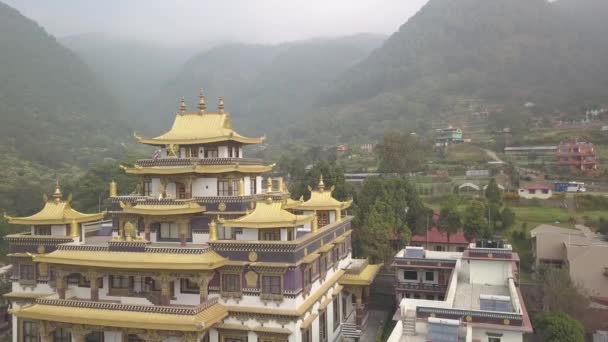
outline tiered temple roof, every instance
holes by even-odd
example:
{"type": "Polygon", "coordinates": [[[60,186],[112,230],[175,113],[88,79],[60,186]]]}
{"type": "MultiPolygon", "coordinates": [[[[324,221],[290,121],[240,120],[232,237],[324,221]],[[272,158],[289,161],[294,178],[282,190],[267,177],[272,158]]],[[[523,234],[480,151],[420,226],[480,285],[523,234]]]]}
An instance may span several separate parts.
{"type": "Polygon", "coordinates": [[[57,225],[70,224],[73,222],[80,223],[96,221],[102,219],[105,213],[86,214],[74,210],[71,206],[71,196],[64,200],[61,190],[57,181],[55,190],[51,199],[48,199],[46,195],[44,197],[44,206],[38,213],[25,217],[14,217],[5,215],[5,216],[10,224],[28,225],[57,225]]]}
{"type": "Polygon", "coordinates": [[[266,228],[277,228],[296,227],[311,222],[315,215],[296,215],[283,209],[283,205],[282,201],[275,201],[269,198],[264,201],[258,202],[254,210],[246,215],[236,219],[222,221],[224,227],[253,228],[263,229],[266,228]]]}
{"type": "Polygon", "coordinates": [[[346,209],[352,205],[352,200],[342,202],[335,199],[332,195],[335,188],[333,185],[329,190],[325,190],[325,186],[323,181],[323,177],[321,175],[317,189],[308,188],[311,194],[310,199],[298,205],[294,206],[295,209],[307,211],[322,210],[327,210],[346,209]]]}
{"type": "Polygon", "coordinates": [[[217,113],[207,112],[204,103],[204,96],[200,94],[199,112],[187,112],[183,100],[180,112],[176,113],[175,119],[172,128],[167,132],[159,136],[152,138],[141,137],[136,135],[136,139],[141,143],[150,145],[161,146],[176,144],[180,145],[195,144],[202,144],[226,141],[232,141],[244,144],[257,144],[262,143],[265,139],[264,137],[256,138],[245,137],[236,132],[233,128],[229,113],[224,112],[224,103],[221,97],[217,113]]]}

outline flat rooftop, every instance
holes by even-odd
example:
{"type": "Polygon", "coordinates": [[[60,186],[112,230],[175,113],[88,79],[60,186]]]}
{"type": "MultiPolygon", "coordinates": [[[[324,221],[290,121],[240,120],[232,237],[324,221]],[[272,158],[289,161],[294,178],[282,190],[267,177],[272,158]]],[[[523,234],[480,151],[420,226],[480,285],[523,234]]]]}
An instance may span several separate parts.
{"type": "Polygon", "coordinates": [[[471,284],[459,281],[456,288],[456,292],[453,307],[455,309],[480,310],[480,295],[494,295],[510,297],[508,286],[471,284]]]}

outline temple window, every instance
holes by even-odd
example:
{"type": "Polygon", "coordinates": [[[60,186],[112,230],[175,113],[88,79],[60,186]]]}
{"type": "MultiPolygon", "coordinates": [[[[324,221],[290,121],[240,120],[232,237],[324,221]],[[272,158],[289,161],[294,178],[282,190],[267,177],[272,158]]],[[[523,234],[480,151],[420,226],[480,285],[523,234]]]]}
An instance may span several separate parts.
{"type": "Polygon", "coordinates": [[[302,330],[302,342],[312,342],[312,338],[311,329],[309,328],[302,330]]]}
{"type": "Polygon", "coordinates": [[[310,286],[312,284],[312,280],[313,274],[312,266],[309,266],[305,268],[303,272],[303,284],[305,288],[310,286]]]}
{"type": "Polygon", "coordinates": [[[204,151],[204,157],[207,158],[218,158],[218,148],[216,147],[206,147],[204,151]]]}
{"type": "Polygon", "coordinates": [[[317,214],[318,225],[320,228],[325,226],[329,224],[330,223],[329,216],[329,212],[327,211],[318,211],[317,214]]]}
{"type": "Polygon", "coordinates": [[[270,334],[266,335],[262,334],[258,334],[258,342],[288,342],[288,337],[285,335],[276,335],[270,334]]]}
{"type": "Polygon", "coordinates": [[[234,333],[230,332],[232,333],[221,333],[219,341],[226,342],[247,342],[248,338],[246,334],[234,333]]]}
{"type": "Polygon", "coordinates": [[[188,279],[181,279],[180,284],[180,292],[182,293],[186,293],[199,294],[200,292],[200,288],[198,284],[188,279]]]}
{"type": "Polygon", "coordinates": [[[251,176],[249,177],[250,181],[250,194],[253,195],[257,193],[257,183],[256,178],[255,176],[251,176]]]}
{"type": "Polygon", "coordinates": [[[145,196],[151,196],[152,192],[152,180],[150,179],[144,179],[143,182],[143,191],[142,195],[145,196]]]}
{"type": "Polygon", "coordinates": [[[23,342],[38,342],[39,340],[38,323],[36,322],[28,321],[24,321],[22,327],[23,342]]]}
{"type": "Polygon", "coordinates": [[[186,149],[186,157],[189,158],[198,158],[199,156],[199,147],[197,146],[187,146],[186,149]]]}
{"type": "MultiPolygon", "coordinates": [[[[81,287],[86,287],[86,288],[90,287],[90,281],[86,276],[82,275],[81,275],[79,279],[79,282],[78,286],[81,287]]],[[[98,284],[97,287],[99,288],[103,288],[103,278],[98,278],[97,283],[98,284]]]]}
{"type": "Polygon", "coordinates": [[[35,226],[34,229],[34,234],[37,235],[51,235],[51,227],[49,226],[35,226]]]}
{"type": "Polygon", "coordinates": [[[263,229],[259,230],[259,240],[264,241],[280,241],[281,239],[281,229],[276,228],[278,229],[263,229]]]}
{"type": "Polygon", "coordinates": [[[324,276],[326,272],[328,263],[327,258],[327,253],[323,253],[319,260],[319,269],[321,276],[324,276]]]}
{"type": "Polygon", "coordinates": [[[217,187],[218,191],[218,196],[236,196],[238,192],[239,183],[238,180],[234,179],[230,179],[226,178],[227,179],[218,179],[218,183],[217,187]]]}
{"type": "Polygon", "coordinates": [[[241,275],[239,274],[222,274],[222,292],[224,293],[228,293],[232,294],[241,292],[241,275]]]}
{"type": "Polygon", "coordinates": [[[165,222],[160,224],[159,234],[158,239],[164,241],[177,241],[179,238],[179,228],[177,223],[171,223],[165,222]]]}
{"type": "Polygon", "coordinates": [[[19,267],[19,277],[20,281],[35,281],[35,266],[32,264],[20,264],[19,267]]]}
{"type": "Polygon", "coordinates": [[[104,335],[103,331],[96,331],[89,333],[85,338],[85,342],[104,342],[104,335]]]}
{"type": "Polygon", "coordinates": [[[142,339],[138,336],[134,334],[129,334],[127,337],[127,342],[143,342],[146,341],[142,339]]]}
{"type": "Polygon", "coordinates": [[[58,328],[54,330],[53,335],[53,341],[56,342],[71,342],[71,335],[67,329],[65,328],[58,328]]]}
{"type": "Polygon", "coordinates": [[[282,295],[282,277],[278,275],[262,275],[262,294],[267,295],[278,295],[278,296],[282,295]]]}
{"type": "Polygon", "coordinates": [[[325,310],[323,310],[319,315],[319,341],[321,342],[325,342],[328,340],[327,323],[327,315],[325,310]]]}
{"type": "Polygon", "coordinates": [[[335,296],[332,303],[333,307],[333,327],[334,331],[337,330],[340,324],[340,318],[339,301],[339,297],[335,296]]]}
{"type": "Polygon", "coordinates": [[[185,199],[189,196],[187,196],[186,188],[185,184],[177,182],[176,181],[176,186],[177,198],[180,199],[185,199]]]}
{"type": "Polygon", "coordinates": [[[128,292],[131,287],[131,281],[130,277],[126,276],[110,276],[109,281],[110,285],[110,289],[109,294],[115,296],[127,296],[128,292]]]}

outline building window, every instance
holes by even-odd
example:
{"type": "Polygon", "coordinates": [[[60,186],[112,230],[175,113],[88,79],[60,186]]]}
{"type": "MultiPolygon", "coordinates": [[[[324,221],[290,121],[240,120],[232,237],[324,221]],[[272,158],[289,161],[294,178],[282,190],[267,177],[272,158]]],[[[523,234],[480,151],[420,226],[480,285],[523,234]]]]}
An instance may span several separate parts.
{"type": "Polygon", "coordinates": [[[434,282],[435,280],[435,273],[432,271],[429,271],[425,272],[425,281],[430,282],[434,282]]]}
{"type": "Polygon", "coordinates": [[[404,279],[406,280],[417,281],[418,279],[418,275],[417,271],[404,271],[404,279]]]}
{"type": "MultiPolygon", "coordinates": [[[[90,281],[86,276],[82,275],[81,274],[78,282],[78,286],[81,287],[89,288],[90,286],[90,281]]],[[[97,279],[97,287],[99,288],[103,288],[103,277],[102,279],[101,277],[97,279]]]]}
{"type": "Polygon", "coordinates": [[[250,194],[253,195],[257,193],[257,182],[256,177],[252,176],[249,177],[250,181],[250,194]]]}
{"type": "Polygon", "coordinates": [[[71,336],[68,330],[63,328],[58,328],[54,330],[53,335],[53,341],[56,342],[71,342],[71,336]]]}
{"type": "Polygon", "coordinates": [[[303,283],[305,288],[308,288],[312,283],[312,278],[313,274],[312,265],[308,265],[308,266],[304,268],[303,275],[303,283]]]}
{"type": "Polygon", "coordinates": [[[35,281],[35,266],[32,264],[20,264],[19,267],[19,277],[21,281],[25,280],[26,281],[35,281]]]}
{"type": "Polygon", "coordinates": [[[497,337],[488,337],[488,342],[501,342],[501,338],[497,337]]]}
{"type": "Polygon", "coordinates": [[[318,211],[317,214],[318,225],[320,228],[325,226],[329,224],[329,212],[327,211],[318,211]]]}
{"type": "Polygon", "coordinates": [[[182,293],[186,293],[199,294],[200,292],[200,288],[198,284],[188,279],[181,279],[180,284],[180,292],[182,293]]]}
{"type": "Polygon", "coordinates": [[[181,183],[176,183],[176,187],[177,197],[179,199],[186,199],[189,197],[187,193],[185,184],[181,183]]]}
{"type": "Polygon", "coordinates": [[[276,295],[280,296],[282,293],[282,276],[278,276],[262,275],[262,294],[271,295],[276,295]]]}
{"type": "Polygon", "coordinates": [[[34,229],[34,234],[37,235],[51,235],[51,227],[49,226],[35,226],[34,229]]]}
{"type": "Polygon", "coordinates": [[[340,297],[336,296],[333,299],[333,308],[332,306],[333,312],[333,327],[334,331],[337,330],[340,324],[340,317],[339,302],[339,298],[340,297]]]}
{"type": "Polygon", "coordinates": [[[224,342],[247,342],[248,340],[247,335],[236,334],[231,333],[227,334],[221,333],[220,336],[219,341],[224,342]]]}
{"type": "Polygon", "coordinates": [[[146,342],[138,336],[134,334],[129,334],[127,337],[127,342],[146,342]]]}
{"type": "Polygon", "coordinates": [[[240,293],[241,291],[241,275],[239,274],[222,274],[222,292],[233,293],[240,293]]]}
{"type": "Polygon", "coordinates": [[[85,338],[85,342],[104,342],[104,335],[103,331],[96,331],[89,333],[85,338]]]}
{"type": "MultiPolygon", "coordinates": [[[[180,241],[180,236],[179,225],[174,222],[166,222],[160,224],[160,228],[158,231],[158,241],[180,241]]],[[[192,241],[192,233],[190,228],[188,225],[188,229],[186,233],[186,241],[192,241]]]]}
{"type": "Polygon", "coordinates": [[[327,253],[323,253],[319,260],[319,271],[321,276],[325,275],[327,268],[327,253]]]}
{"type": "Polygon", "coordinates": [[[312,338],[311,329],[309,328],[302,330],[302,342],[312,342],[312,338]]]}
{"type": "Polygon", "coordinates": [[[236,196],[238,193],[238,180],[234,179],[218,179],[217,189],[218,191],[218,196],[236,196]]]}
{"type": "Polygon", "coordinates": [[[110,281],[110,290],[128,290],[131,286],[131,281],[130,277],[126,276],[110,276],[109,283],[110,281]]]}
{"type": "Polygon", "coordinates": [[[150,179],[144,179],[143,182],[143,191],[142,195],[145,196],[151,196],[152,192],[152,180],[150,179]]]}
{"type": "Polygon", "coordinates": [[[465,248],[466,247],[457,247],[457,251],[460,252],[464,252],[465,248]]]}
{"type": "Polygon", "coordinates": [[[259,240],[264,241],[280,241],[281,239],[281,229],[260,229],[259,232],[259,240]]]}
{"type": "Polygon", "coordinates": [[[218,158],[218,148],[216,147],[206,147],[204,151],[204,157],[207,158],[218,158]]]}
{"type": "Polygon", "coordinates": [[[199,148],[198,146],[187,146],[186,149],[187,157],[190,158],[198,158],[199,148]]]}
{"type": "Polygon", "coordinates": [[[435,246],[435,251],[444,251],[444,250],[443,246],[435,246]]]}
{"type": "Polygon", "coordinates": [[[280,335],[266,335],[258,334],[258,342],[288,342],[288,338],[280,335]]]}
{"type": "Polygon", "coordinates": [[[22,333],[23,337],[23,342],[37,342],[39,341],[38,324],[37,322],[28,321],[24,321],[23,324],[23,329],[22,333]]]}
{"type": "Polygon", "coordinates": [[[326,312],[324,309],[319,315],[319,341],[322,342],[326,342],[328,338],[327,325],[327,317],[326,312]]]}
{"type": "Polygon", "coordinates": [[[432,295],[426,295],[426,299],[429,300],[435,300],[435,297],[432,295]]]}

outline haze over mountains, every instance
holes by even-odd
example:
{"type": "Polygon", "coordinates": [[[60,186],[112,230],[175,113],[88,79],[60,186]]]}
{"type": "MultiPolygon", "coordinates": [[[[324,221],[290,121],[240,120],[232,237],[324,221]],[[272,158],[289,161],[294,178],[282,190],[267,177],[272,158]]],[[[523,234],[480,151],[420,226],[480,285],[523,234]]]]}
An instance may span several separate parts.
{"type": "Polygon", "coordinates": [[[551,3],[541,0],[432,0],[390,37],[358,33],[347,37],[322,38],[272,45],[202,43],[189,49],[165,48],[133,40],[118,39],[104,34],[82,35],[56,40],[35,23],[8,6],[0,3],[0,144],[10,165],[25,163],[38,173],[49,175],[45,168],[85,167],[92,161],[107,156],[121,156],[133,130],[150,135],[158,133],[171,122],[181,96],[185,96],[190,107],[195,108],[198,89],[203,86],[209,107],[214,107],[220,94],[225,97],[227,109],[234,115],[236,128],[248,135],[268,134],[272,144],[295,141],[312,144],[372,141],[391,129],[425,132],[439,115],[449,114],[456,104],[470,101],[507,105],[533,101],[550,110],[574,108],[603,102],[608,94],[608,27],[605,23],[608,6],[605,0],[561,0],[551,3]]]}

